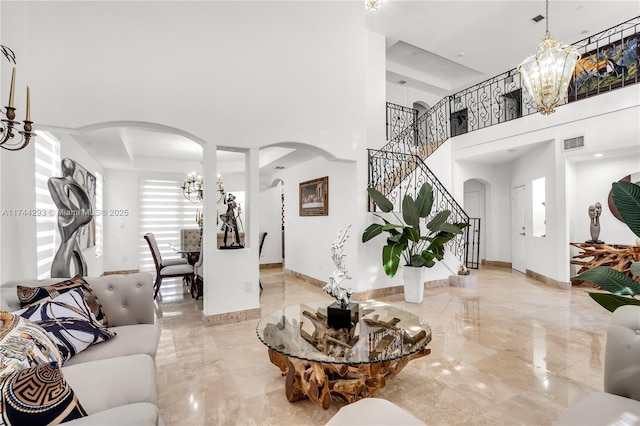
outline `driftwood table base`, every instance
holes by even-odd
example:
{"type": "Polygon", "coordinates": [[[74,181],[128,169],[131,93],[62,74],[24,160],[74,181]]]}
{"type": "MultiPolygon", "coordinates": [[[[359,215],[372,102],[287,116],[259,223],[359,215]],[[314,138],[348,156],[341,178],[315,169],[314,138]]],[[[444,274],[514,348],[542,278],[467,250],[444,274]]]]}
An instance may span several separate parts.
{"type": "Polygon", "coordinates": [[[338,364],[314,362],[295,358],[284,355],[271,349],[268,350],[270,361],[282,370],[282,375],[286,376],[285,389],[287,399],[292,402],[307,398],[326,409],[330,407],[332,394],[338,396],[350,403],[373,395],[385,386],[388,381],[396,375],[413,359],[424,357],[430,353],[430,349],[424,349],[395,360],[366,364],[338,364]]]}

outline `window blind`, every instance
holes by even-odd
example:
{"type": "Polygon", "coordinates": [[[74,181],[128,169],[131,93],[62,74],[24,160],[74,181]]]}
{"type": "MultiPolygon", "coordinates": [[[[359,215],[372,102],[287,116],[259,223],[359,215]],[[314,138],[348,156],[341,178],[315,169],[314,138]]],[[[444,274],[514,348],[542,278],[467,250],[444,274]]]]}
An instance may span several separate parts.
{"type": "Polygon", "coordinates": [[[196,211],[203,208],[201,203],[192,203],[185,198],[182,193],[182,179],[178,177],[164,178],[155,178],[147,177],[139,179],[139,239],[140,243],[139,250],[139,271],[155,271],[155,267],[151,253],[147,244],[143,237],[147,233],[154,233],[163,260],[179,258],[180,257],[171,246],[180,247],[180,229],[187,228],[198,228],[196,221],[196,211]]]}
{"type": "Polygon", "coordinates": [[[53,259],[61,241],[57,231],[57,208],[52,199],[48,187],[48,178],[61,175],[60,164],[60,141],[49,132],[36,131],[37,135],[35,139],[35,189],[36,195],[35,206],[37,214],[36,219],[37,275],[39,279],[49,278],[53,259]]]}

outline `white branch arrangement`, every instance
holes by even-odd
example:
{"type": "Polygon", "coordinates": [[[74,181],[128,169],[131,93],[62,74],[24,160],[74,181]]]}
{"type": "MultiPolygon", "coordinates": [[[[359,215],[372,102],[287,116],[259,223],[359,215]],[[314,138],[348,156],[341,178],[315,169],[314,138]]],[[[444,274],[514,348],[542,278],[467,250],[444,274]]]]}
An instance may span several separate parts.
{"type": "Polygon", "coordinates": [[[343,252],[346,240],[348,239],[348,231],[351,226],[350,222],[344,229],[338,231],[338,238],[331,245],[332,260],[337,268],[329,278],[329,282],[323,287],[323,291],[333,296],[341,305],[344,308],[348,307],[352,293],[351,289],[345,289],[340,286],[341,282],[347,279],[351,279],[346,269],[345,262],[346,255],[343,252]]]}

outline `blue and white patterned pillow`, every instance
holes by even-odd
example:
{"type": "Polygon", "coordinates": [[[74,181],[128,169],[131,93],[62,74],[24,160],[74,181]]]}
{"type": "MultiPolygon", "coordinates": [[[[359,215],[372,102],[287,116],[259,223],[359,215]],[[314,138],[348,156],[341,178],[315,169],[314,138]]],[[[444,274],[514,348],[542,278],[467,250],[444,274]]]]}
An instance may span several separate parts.
{"type": "Polygon", "coordinates": [[[85,296],[82,288],[76,288],[53,299],[43,301],[37,304],[32,305],[14,313],[30,320],[40,325],[57,345],[62,357],[63,363],[76,354],[81,352],[91,345],[105,341],[116,335],[116,333],[106,328],[99,323],[85,301],[85,296]]]}
{"type": "Polygon", "coordinates": [[[11,374],[16,371],[45,363],[55,362],[62,363],[62,358],[56,343],[52,341],[49,335],[41,326],[18,315],[6,312],[0,312],[0,377],[11,374]]]}

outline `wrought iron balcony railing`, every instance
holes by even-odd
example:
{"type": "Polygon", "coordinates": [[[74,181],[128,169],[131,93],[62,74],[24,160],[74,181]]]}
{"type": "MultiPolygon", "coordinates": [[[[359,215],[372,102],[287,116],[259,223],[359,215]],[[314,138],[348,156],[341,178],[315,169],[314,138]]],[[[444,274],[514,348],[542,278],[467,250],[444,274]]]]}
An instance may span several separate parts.
{"type": "MultiPolygon", "coordinates": [[[[394,127],[391,132],[388,125],[387,137],[389,141],[381,150],[415,154],[424,159],[449,138],[537,113],[534,102],[522,85],[521,76],[515,68],[444,98],[423,115],[411,122],[410,118],[397,119],[398,122],[407,122],[407,126],[401,131],[394,127]]],[[[581,55],[563,105],[616,89],[638,83],[640,79],[639,61],[640,51],[640,16],[638,16],[573,44],[581,55]]],[[[390,116],[397,116],[403,107],[388,103],[387,123],[390,116]]]]}

